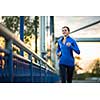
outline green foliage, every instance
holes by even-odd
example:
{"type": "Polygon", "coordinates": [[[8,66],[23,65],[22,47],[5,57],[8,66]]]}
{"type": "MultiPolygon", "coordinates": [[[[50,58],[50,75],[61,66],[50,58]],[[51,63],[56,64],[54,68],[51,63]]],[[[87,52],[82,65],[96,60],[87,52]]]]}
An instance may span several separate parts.
{"type": "MultiPolygon", "coordinates": [[[[35,16],[34,21],[34,27],[35,39],[35,51],[37,54],[37,32],[38,34],[37,30],[39,26],[39,17],[37,16],[35,16]]],[[[35,60],[35,62],[36,62],[36,61],[35,60]]]]}
{"type": "Polygon", "coordinates": [[[34,20],[34,24],[35,28],[38,28],[39,26],[39,17],[37,16],[35,16],[34,20]]]}
{"type": "MultiPolygon", "coordinates": [[[[35,36],[37,33],[37,29],[39,26],[39,17],[37,16],[35,16],[35,18],[30,20],[30,16],[24,16],[24,37],[25,43],[26,43],[30,41],[29,36],[31,39],[33,33],[35,36]]],[[[19,31],[20,27],[20,16],[2,16],[3,22],[3,23],[8,29],[14,33],[17,33],[15,32],[20,33],[19,31]]]]}
{"type": "Polygon", "coordinates": [[[93,76],[100,77],[100,59],[99,58],[95,60],[94,63],[94,68],[92,70],[92,76],[95,75],[93,76]]]}
{"type": "Polygon", "coordinates": [[[13,33],[18,32],[19,25],[19,21],[20,21],[18,16],[2,16],[3,22],[3,23],[9,30],[13,32],[13,33]]]}
{"type": "Polygon", "coordinates": [[[77,74],[75,71],[74,75],[74,79],[79,80],[84,80],[90,77],[100,77],[100,58],[98,58],[94,60],[93,61],[89,66],[89,67],[91,70],[91,72],[88,72],[88,71],[82,74],[77,74]]]}
{"type": "Polygon", "coordinates": [[[29,35],[34,34],[34,23],[33,25],[34,21],[35,20],[31,20],[30,22],[30,17],[29,16],[25,16],[24,19],[24,28],[25,26],[24,31],[24,35],[27,36],[31,36],[29,35]]]}

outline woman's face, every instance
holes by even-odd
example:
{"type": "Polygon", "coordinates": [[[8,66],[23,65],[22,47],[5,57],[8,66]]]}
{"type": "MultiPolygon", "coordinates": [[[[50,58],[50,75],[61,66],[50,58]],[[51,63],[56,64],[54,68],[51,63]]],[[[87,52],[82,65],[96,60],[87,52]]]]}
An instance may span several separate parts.
{"type": "Polygon", "coordinates": [[[69,34],[69,32],[67,28],[64,28],[62,29],[62,33],[64,36],[68,36],[69,34]]]}

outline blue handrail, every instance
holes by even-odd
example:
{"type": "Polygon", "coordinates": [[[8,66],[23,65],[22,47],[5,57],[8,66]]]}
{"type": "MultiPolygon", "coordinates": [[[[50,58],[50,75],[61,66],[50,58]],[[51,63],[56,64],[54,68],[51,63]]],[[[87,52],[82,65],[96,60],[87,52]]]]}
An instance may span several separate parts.
{"type": "Polygon", "coordinates": [[[5,70],[4,70],[6,74],[6,78],[8,77],[9,82],[54,82],[58,81],[58,75],[56,69],[47,63],[44,59],[39,56],[34,52],[27,46],[20,40],[10,31],[1,24],[0,25],[0,36],[3,36],[4,37],[6,41],[6,45],[5,49],[0,49],[0,52],[4,52],[6,56],[5,57],[6,61],[5,59],[5,70]],[[26,52],[27,52],[28,56],[29,55],[28,59],[24,58],[24,57],[17,54],[13,53],[13,49],[12,44],[17,46],[19,48],[26,52]],[[37,61],[37,63],[33,62],[33,58],[35,58],[37,61]],[[21,77],[18,77],[19,76],[21,77]]]}

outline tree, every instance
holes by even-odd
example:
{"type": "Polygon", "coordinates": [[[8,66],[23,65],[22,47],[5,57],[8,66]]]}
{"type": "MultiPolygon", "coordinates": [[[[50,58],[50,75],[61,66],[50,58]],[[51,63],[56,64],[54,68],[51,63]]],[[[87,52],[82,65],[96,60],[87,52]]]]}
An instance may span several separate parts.
{"type": "Polygon", "coordinates": [[[19,25],[19,23],[20,19],[19,21],[19,16],[2,16],[3,22],[3,23],[5,26],[6,27],[11,31],[14,33],[18,32],[19,30],[18,31],[19,25]]]}
{"type": "Polygon", "coordinates": [[[97,58],[93,60],[92,63],[89,64],[88,69],[88,74],[89,72],[91,76],[93,76],[100,77],[100,58],[97,58]]]}
{"type": "Polygon", "coordinates": [[[99,76],[100,78],[100,59],[99,58],[95,60],[94,61],[94,67],[92,71],[92,75],[93,74],[98,77],[99,76]]]}
{"type": "MultiPolygon", "coordinates": [[[[24,39],[25,41],[23,42],[28,43],[29,42],[32,36],[32,34],[34,34],[36,38],[35,39],[35,44],[36,44],[35,48],[36,50],[35,51],[37,52],[37,30],[39,26],[39,17],[37,16],[36,15],[34,19],[31,19],[31,22],[30,20],[30,16],[25,16],[24,19],[24,39]]],[[[2,16],[3,23],[8,29],[14,33],[19,33],[20,20],[20,16],[2,16]]]]}
{"type": "Polygon", "coordinates": [[[39,27],[39,17],[37,16],[35,16],[34,21],[34,27],[35,39],[35,51],[37,54],[37,34],[38,34],[37,30],[39,27]]]}

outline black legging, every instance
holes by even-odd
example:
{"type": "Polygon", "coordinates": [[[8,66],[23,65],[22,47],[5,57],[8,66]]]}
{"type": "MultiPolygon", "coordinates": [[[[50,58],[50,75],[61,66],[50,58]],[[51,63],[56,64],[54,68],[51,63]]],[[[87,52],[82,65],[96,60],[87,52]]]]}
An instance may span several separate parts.
{"type": "Polygon", "coordinates": [[[59,67],[60,67],[59,72],[60,70],[60,75],[61,81],[62,83],[66,83],[66,79],[67,81],[67,83],[72,83],[73,74],[74,68],[74,66],[68,66],[60,64],[59,67]],[[67,68],[67,72],[66,70],[67,68]]]}

